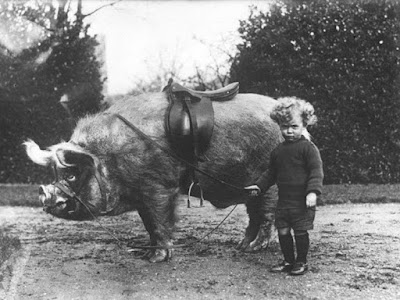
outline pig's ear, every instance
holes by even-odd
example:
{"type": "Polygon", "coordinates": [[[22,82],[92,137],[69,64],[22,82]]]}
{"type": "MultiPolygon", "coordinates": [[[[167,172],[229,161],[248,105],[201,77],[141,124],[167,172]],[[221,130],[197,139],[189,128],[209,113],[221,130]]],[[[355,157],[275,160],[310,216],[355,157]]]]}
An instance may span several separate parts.
{"type": "Polygon", "coordinates": [[[26,152],[30,159],[35,163],[43,166],[47,166],[52,163],[53,157],[53,155],[51,151],[45,150],[41,150],[37,144],[31,140],[28,140],[23,144],[26,148],[26,152]]]}
{"type": "Polygon", "coordinates": [[[92,156],[86,153],[78,151],[62,149],[58,149],[56,152],[56,156],[60,165],[64,166],[65,167],[89,167],[94,166],[94,160],[92,156]]]}

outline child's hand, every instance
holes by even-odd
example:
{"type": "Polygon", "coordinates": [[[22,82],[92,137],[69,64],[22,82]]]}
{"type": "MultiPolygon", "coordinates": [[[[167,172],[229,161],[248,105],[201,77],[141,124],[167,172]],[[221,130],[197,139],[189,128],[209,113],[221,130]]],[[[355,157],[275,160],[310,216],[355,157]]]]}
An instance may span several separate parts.
{"type": "Polygon", "coordinates": [[[260,195],[261,193],[261,189],[256,185],[250,185],[252,186],[248,186],[244,188],[247,192],[248,191],[250,197],[256,197],[260,195]]]}
{"type": "Polygon", "coordinates": [[[309,192],[311,193],[307,194],[306,199],[306,205],[308,208],[316,206],[317,202],[317,195],[313,192],[309,192]]]}

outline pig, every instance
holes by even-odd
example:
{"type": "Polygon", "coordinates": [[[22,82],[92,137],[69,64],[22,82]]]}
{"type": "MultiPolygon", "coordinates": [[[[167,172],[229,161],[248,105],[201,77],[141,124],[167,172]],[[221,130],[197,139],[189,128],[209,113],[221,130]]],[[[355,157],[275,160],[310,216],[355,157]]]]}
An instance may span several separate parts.
{"type": "MultiPolygon", "coordinates": [[[[177,207],[182,195],[188,193],[188,164],[173,154],[174,148],[169,141],[164,120],[169,103],[165,92],[159,92],[123,97],[101,112],[83,117],[78,121],[69,141],[56,144],[42,150],[34,141],[28,140],[24,143],[28,157],[36,164],[53,168],[57,177],[54,183],[39,186],[39,197],[45,211],[57,217],[75,220],[85,220],[104,215],[118,215],[131,210],[137,210],[150,237],[150,245],[154,247],[148,251],[149,262],[161,262],[171,258],[173,246],[173,235],[177,220],[177,207]],[[139,131],[134,130],[117,116],[122,116],[136,127],[139,131]]],[[[213,101],[214,117],[214,127],[209,145],[198,163],[199,172],[195,172],[205,200],[217,208],[225,208],[237,204],[246,204],[249,221],[244,236],[236,248],[242,251],[255,251],[266,248],[270,240],[273,220],[275,193],[268,192],[260,197],[251,199],[243,188],[254,183],[268,168],[270,153],[281,141],[279,128],[268,115],[277,101],[269,97],[256,94],[239,93],[231,101],[213,101]]],[[[193,188],[193,195],[198,197],[200,188],[193,188]]]]}

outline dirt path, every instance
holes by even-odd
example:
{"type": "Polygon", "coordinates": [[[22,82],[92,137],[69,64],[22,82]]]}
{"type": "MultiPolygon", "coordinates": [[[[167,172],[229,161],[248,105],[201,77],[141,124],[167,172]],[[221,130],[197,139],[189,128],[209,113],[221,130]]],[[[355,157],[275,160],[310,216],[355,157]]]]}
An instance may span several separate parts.
{"type": "MultiPolygon", "coordinates": [[[[304,276],[298,277],[269,273],[267,269],[280,258],[278,243],[274,242],[268,251],[255,254],[237,252],[234,247],[241,238],[247,222],[244,206],[239,206],[223,225],[205,241],[192,247],[175,249],[173,260],[167,263],[151,264],[139,257],[139,253],[129,252],[126,243],[133,240],[140,245],[148,237],[138,216],[135,212],[116,217],[103,217],[100,222],[107,228],[114,231],[124,245],[120,250],[114,240],[95,221],[78,222],[56,219],[36,208],[0,207],[0,226],[9,230],[11,234],[20,236],[24,248],[2,267],[0,299],[201,299],[400,299],[400,204],[380,204],[375,205],[345,205],[327,206],[318,208],[315,231],[311,231],[310,272],[304,276]]],[[[214,228],[230,210],[217,210],[210,206],[188,209],[183,202],[180,209],[182,217],[177,234],[177,243],[193,241],[214,228]]]]}

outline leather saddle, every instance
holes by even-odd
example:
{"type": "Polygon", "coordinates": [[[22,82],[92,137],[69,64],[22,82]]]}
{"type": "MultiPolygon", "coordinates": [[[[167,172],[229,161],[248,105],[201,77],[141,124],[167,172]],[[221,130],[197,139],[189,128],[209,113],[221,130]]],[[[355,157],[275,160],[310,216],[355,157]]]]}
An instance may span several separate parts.
{"type": "Polygon", "coordinates": [[[236,96],[239,90],[239,82],[232,83],[223,88],[211,91],[196,91],[185,87],[177,83],[170,82],[163,90],[167,92],[169,104],[165,120],[167,135],[175,151],[183,158],[192,163],[196,163],[201,157],[207,149],[212,135],[214,124],[214,114],[212,101],[227,101],[236,96]]]}
{"type": "Polygon", "coordinates": [[[239,90],[239,82],[232,83],[223,88],[211,91],[196,91],[183,86],[170,80],[168,84],[163,90],[167,95],[169,105],[165,117],[166,134],[172,147],[179,157],[193,165],[187,167],[183,179],[182,185],[186,186],[190,184],[188,195],[188,207],[190,207],[190,197],[192,189],[195,185],[199,186],[201,198],[200,204],[203,206],[203,192],[196,177],[194,165],[197,167],[199,161],[204,161],[203,155],[209,145],[212,136],[214,124],[214,113],[212,101],[227,101],[235,97],[239,90]]]}

